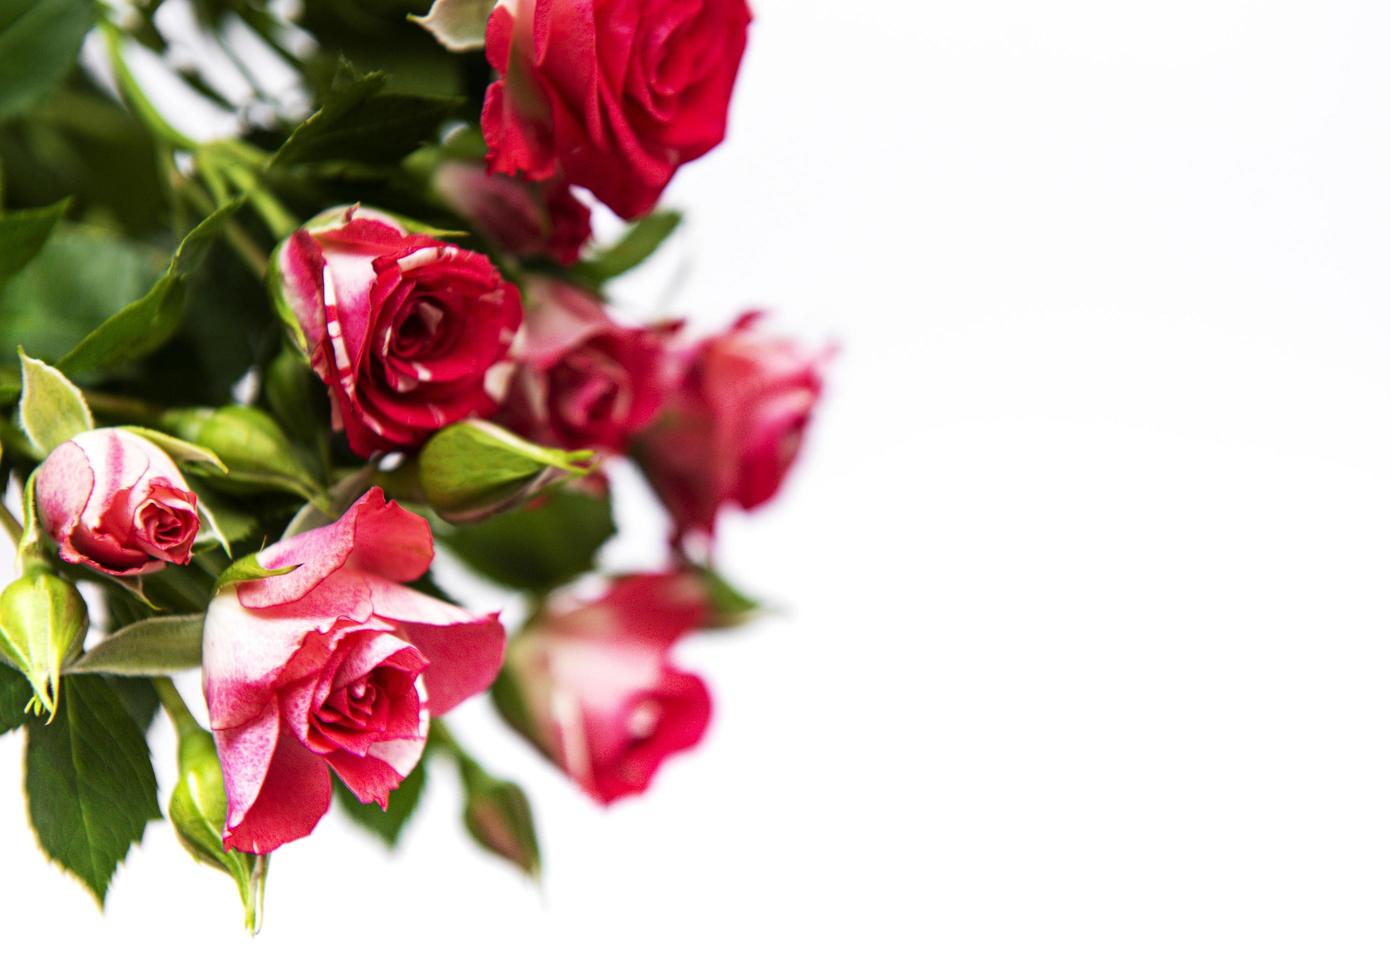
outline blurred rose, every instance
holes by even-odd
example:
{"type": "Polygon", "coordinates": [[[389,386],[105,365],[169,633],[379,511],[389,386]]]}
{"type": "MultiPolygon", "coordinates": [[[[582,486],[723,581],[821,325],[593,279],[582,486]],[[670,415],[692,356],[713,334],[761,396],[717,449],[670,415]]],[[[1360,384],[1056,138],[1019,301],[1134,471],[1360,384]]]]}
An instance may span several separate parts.
{"type": "Polygon", "coordinates": [[[588,292],[555,280],[535,279],[528,284],[526,322],[510,357],[516,363],[498,421],[531,440],[568,449],[598,448],[621,452],[631,436],[653,421],[669,385],[670,363],[665,354],[667,328],[628,328],[613,321],[601,303],[588,292]]]}
{"type": "Polygon", "coordinates": [[[750,511],[774,497],[796,457],[822,388],[821,369],[827,354],[808,352],[789,339],[768,336],[756,328],[756,313],[741,318],[728,332],[703,342],[681,355],[681,379],[658,421],[644,433],[634,451],[646,475],[673,518],[679,532],[695,529],[713,535],[719,510],[730,503],[750,511]]]}
{"type": "Polygon", "coordinates": [[[314,368],[331,391],[335,427],[345,431],[352,450],[365,457],[378,450],[416,447],[441,427],[494,407],[484,388],[485,374],[506,352],[521,318],[520,296],[484,255],[419,234],[410,234],[390,216],[352,206],[319,218],[287,239],[277,254],[278,283],[285,305],[302,332],[314,368]]]}
{"type": "Polygon", "coordinates": [[[744,50],[750,13],[745,0],[631,0],[621,3],[598,0],[505,0],[493,13],[487,26],[487,57],[500,78],[488,89],[481,118],[492,170],[542,180],[560,173],[570,182],[587,188],[626,220],[650,211],[679,165],[703,155],[723,140],[731,94],[744,50]]]}
{"type": "Polygon", "coordinates": [[[196,497],[171,458],[151,441],[121,428],[104,428],[82,433],[56,447],[39,469],[35,480],[36,508],[43,527],[57,543],[60,557],[66,562],[80,564],[109,575],[132,576],[160,571],[166,563],[187,564],[200,526],[196,497]]]}
{"type": "Polygon", "coordinates": [[[602,598],[583,604],[555,604],[513,641],[506,677],[517,693],[517,710],[508,718],[591,796],[604,803],[645,791],[663,761],[671,754],[693,747],[702,737],[710,719],[711,701],[705,685],[697,676],[674,669],[670,660],[672,645],[707,619],[705,592],[690,577],[679,574],[638,575],[616,581],[602,598]]]}
{"type": "Polygon", "coordinates": [[[203,641],[204,690],[227,790],[226,846],[262,854],[310,833],[330,804],[330,768],[361,801],[387,806],[389,795],[420,760],[430,719],[490,685],[501,665],[504,635],[495,615],[478,616],[399,584],[424,575],[434,555],[428,522],[390,502],[374,487],[332,525],[291,537],[261,552],[260,561],[266,569],[293,568],[288,574],[246,582],[220,591],[208,608],[203,641]]]}
{"type": "Polygon", "coordinates": [[[482,164],[451,161],[436,170],[435,185],[446,204],[468,220],[498,248],[523,258],[547,257],[561,265],[574,265],[591,234],[591,210],[574,195],[570,187],[557,181],[539,185],[515,178],[489,174],[482,164]]]}

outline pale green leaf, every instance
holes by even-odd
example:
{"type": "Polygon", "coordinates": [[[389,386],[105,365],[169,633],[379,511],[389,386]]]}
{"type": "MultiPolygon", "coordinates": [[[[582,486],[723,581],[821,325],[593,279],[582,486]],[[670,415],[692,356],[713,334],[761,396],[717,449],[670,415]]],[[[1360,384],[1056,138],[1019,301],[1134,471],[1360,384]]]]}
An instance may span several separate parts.
{"type": "Polygon", "coordinates": [[[22,386],[19,413],[21,425],[36,449],[45,456],[67,440],[94,427],[92,415],[79,389],[68,380],[62,372],[26,355],[21,348],[22,386]]]}
{"type": "Polygon", "coordinates": [[[66,668],[66,673],[98,673],[125,676],[162,676],[196,668],[201,664],[203,618],[201,614],[161,616],[140,620],[115,632],[90,648],[84,656],[66,668]]]}

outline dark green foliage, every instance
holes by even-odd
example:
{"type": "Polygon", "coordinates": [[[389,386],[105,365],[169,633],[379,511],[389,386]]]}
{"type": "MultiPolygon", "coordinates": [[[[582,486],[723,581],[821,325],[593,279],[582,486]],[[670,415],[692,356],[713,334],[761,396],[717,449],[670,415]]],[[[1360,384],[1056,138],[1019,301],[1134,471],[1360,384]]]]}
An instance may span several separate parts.
{"type": "Polygon", "coordinates": [[[0,0],[0,118],[11,116],[32,106],[67,74],[75,62],[83,37],[92,24],[95,7],[94,0],[0,0]]]}
{"type": "Polygon", "coordinates": [[[539,593],[546,592],[592,569],[599,549],[615,532],[610,496],[557,488],[528,503],[477,524],[457,526],[438,539],[474,569],[507,587],[539,593]]]}
{"type": "Polygon", "coordinates": [[[160,818],[155,779],[143,733],[106,680],[76,674],[64,680],[58,713],[50,724],[34,718],[28,719],[25,782],[31,823],[39,842],[49,857],[78,877],[101,903],[117,866],[133,844],[142,838],[147,821],[160,818]]]}
{"type": "Polygon", "coordinates": [[[384,811],[374,803],[363,804],[338,780],[334,779],[334,792],[341,810],[356,824],[380,839],[389,847],[396,847],[405,826],[417,808],[423,793],[426,779],[426,765],[423,759],[390,795],[388,808],[384,811]]]}

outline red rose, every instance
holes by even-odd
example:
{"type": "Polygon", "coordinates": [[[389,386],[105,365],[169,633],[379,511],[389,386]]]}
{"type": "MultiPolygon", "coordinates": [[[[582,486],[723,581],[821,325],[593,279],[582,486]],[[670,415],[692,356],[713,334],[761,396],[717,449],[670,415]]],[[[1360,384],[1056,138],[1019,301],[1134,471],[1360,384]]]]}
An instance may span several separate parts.
{"type": "Polygon", "coordinates": [[[109,575],[130,576],[158,572],[166,563],[187,564],[200,526],[197,500],[172,459],[153,442],[123,429],[105,428],[82,433],[56,447],[40,468],[35,479],[36,510],[43,526],[58,545],[59,555],[66,562],[80,564],[109,575]]]}
{"type": "Polygon", "coordinates": [[[569,186],[559,181],[539,185],[515,178],[489,174],[483,165],[455,161],[444,164],[436,171],[435,185],[446,204],[466,218],[496,246],[523,258],[548,257],[560,265],[574,265],[591,235],[591,211],[585,204],[576,198],[569,186]]]}
{"type": "Polygon", "coordinates": [[[587,292],[555,280],[534,280],[528,289],[528,313],[511,358],[516,364],[498,421],[527,438],[570,449],[599,448],[622,452],[631,436],[652,421],[668,388],[669,362],[665,355],[665,330],[628,328],[615,323],[599,301],[587,292]]]}
{"type": "Polygon", "coordinates": [[[702,679],[674,668],[670,661],[673,644],[707,620],[708,608],[704,590],[689,577],[678,574],[637,575],[616,581],[605,595],[590,603],[553,604],[513,642],[508,659],[508,678],[519,694],[522,714],[509,719],[593,798],[604,803],[644,791],[667,756],[694,746],[702,739],[711,715],[711,699],[702,679]]]}
{"type": "Polygon", "coordinates": [[[420,761],[429,720],[489,686],[501,665],[505,637],[495,615],[477,616],[399,584],[425,574],[434,555],[429,523],[391,503],[375,488],[358,500],[336,523],[289,538],[261,552],[259,561],[269,569],[296,566],[288,573],[226,588],[213,599],[205,620],[203,646],[204,690],[227,792],[226,846],[262,854],[310,833],[330,805],[331,769],[361,801],[387,806],[389,795],[420,761]]]}
{"type": "Polygon", "coordinates": [[[494,407],[484,388],[485,374],[506,352],[522,316],[518,292],[483,255],[406,230],[390,217],[355,206],[326,215],[296,232],[280,248],[276,265],[281,296],[304,338],[314,368],[331,390],[335,428],[344,430],[353,451],[365,457],[378,450],[415,447],[442,427],[494,407]]]}
{"type": "Polygon", "coordinates": [[[675,521],[679,532],[696,529],[713,535],[719,510],[730,503],[751,511],[775,495],[795,459],[822,388],[821,371],[826,355],[809,353],[790,340],[763,335],[754,326],[758,316],[753,314],[741,318],[730,330],[683,353],[682,377],[657,423],[645,432],[634,454],[675,521]]]}
{"type": "Polygon", "coordinates": [[[703,155],[724,139],[729,101],[744,49],[750,14],[746,0],[507,0],[494,11],[487,25],[487,57],[500,78],[487,91],[481,120],[492,170],[542,180],[560,172],[572,183],[588,188],[626,220],[650,211],[679,165],[703,155]]]}

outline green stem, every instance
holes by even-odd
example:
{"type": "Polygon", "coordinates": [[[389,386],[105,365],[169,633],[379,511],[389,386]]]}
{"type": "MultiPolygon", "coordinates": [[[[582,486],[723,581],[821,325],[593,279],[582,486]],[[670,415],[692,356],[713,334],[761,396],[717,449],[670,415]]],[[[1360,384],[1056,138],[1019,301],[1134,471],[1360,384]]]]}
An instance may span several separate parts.
{"type": "Polygon", "coordinates": [[[249,201],[273,236],[278,239],[288,238],[301,224],[280,202],[277,198],[262,185],[256,175],[246,168],[237,164],[230,164],[223,171],[241,191],[246,194],[249,201]]]}
{"type": "Polygon", "coordinates": [[[119,28],[104,17],[98,25],[105,40],[119,90],[135,114],[160,141],[172,147],[188,150],[196,149],[197,143],[170,124],[148,99],[126,62],[123,49],[124,37],[119,28]]]}
{"type": "Polygon", "coordinates": [[[3,524],[5,533],[10,537],[12,543],[18,548],[23,539],[23,526],[14,516],[4,504],[0,502],[0,524],[3,524]]]}
{"type": "Polygon", "coordinates": [[[166,714],[181,737],[190,732],[202,730],[171,680],[166,677],[154,677],[151,682],[166,714]]]}
{"type": "MultiPolygon", "coordinates": [[[[220,173],[215,166],[207,163],[207,158],[200,154],[198,158],[198,170],[213,191],[215,197],[210,197],[203,188],[192,182],[185,183],[181,188],[182,193],[208,214],[230,200],[220,173]]],[[[228,243],[254,275],[259,279],[264,279],[268,266],[268,255],[242,227],[233,220],[224,222],[223,234],[228,243]]]]}

